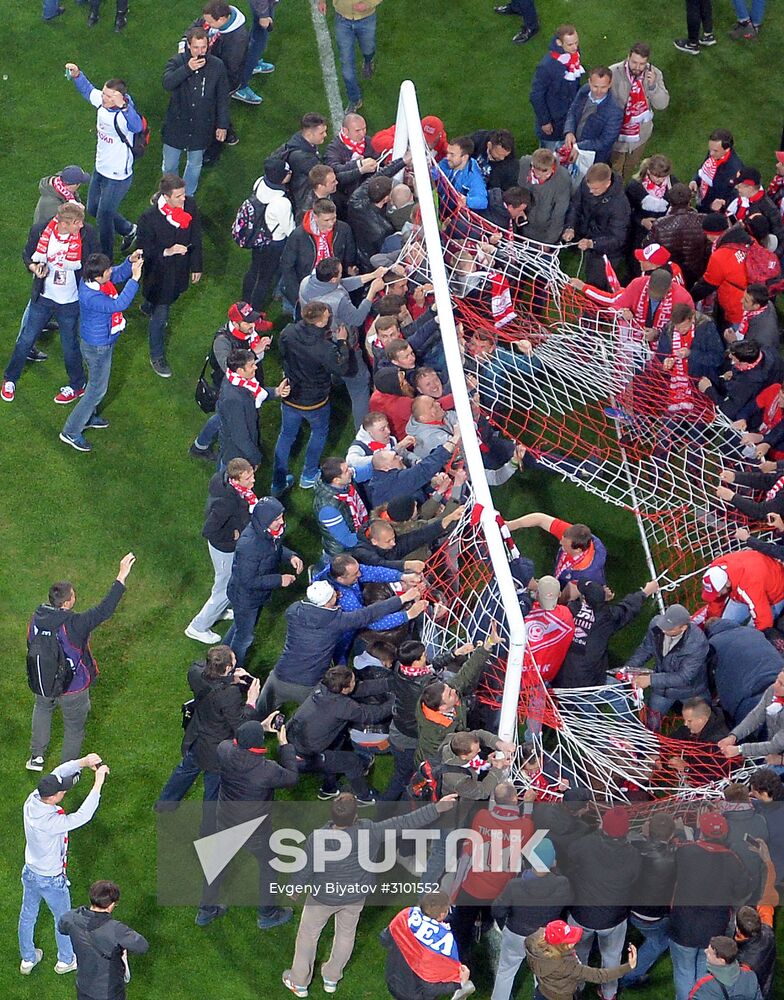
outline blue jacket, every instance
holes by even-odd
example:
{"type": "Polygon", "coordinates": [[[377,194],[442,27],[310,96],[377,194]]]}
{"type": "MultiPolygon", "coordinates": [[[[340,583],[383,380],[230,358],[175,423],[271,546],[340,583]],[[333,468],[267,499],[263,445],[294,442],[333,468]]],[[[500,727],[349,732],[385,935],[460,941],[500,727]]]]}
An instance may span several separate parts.
{"type": "Polygon", "coordinates": [[[733,726],[739,724],[758,704],[764,692],[774,681],[777,675],[784,667],[784,658],[759,630],[722,619],[709,626],[706,631],[714,659],[715,683],[721,705],[731,718],[733,726]]]}
{"type": "Polygon", "coordinates": [[[99,288],[89,287],[95,283],[82,281],[79,285],[80,336],[86,343],[97,346],[107,346],[115,343],[120,334],[111,332],[113,313],[123,311],[131,305],[139,286],[131,276],[131,261],[127,259],[121,264],[113,267],[111,273],[111,281],[115,283],[125,281],[125,286],[116,299],[104,294],[99,288]]]}
{"type": "MultiPolygon", "coordinates": [[[[578,139],[578,145],[581,150],[592,150],[596,151],[595,162],[604,162],[609,164],[613,147],[618,138],[623,121],[624,109],[619,106],[612,94],[608,93],[585,123],[582,134],[578,139]]],[[[590,86],[586,84],[581,87],[568,110],[564,125],[565,133],[576,133],[579,122],[590,93],[590,86]]]]}
{"type": "Polygon", "coordinates": [[[366,488],[370,501],[370,507],[374,508],[397,497],[408,495],[421,504],[428,498],[430,480],[439,472],[443,470],[450,457],[450,452],[442,444],[412,467],[399,470],[395,469],[383,472],[374,469],[372,477],[367,484],[366,488]]]}
{"type": "Polygon", "coordinates": [[[282,503],[271,497],[264,497],[259,500],[251,516],[251,520],[237,541],[227,593],[233,606],[250,607],[262,607],[270,598],[273,590],[282,586],[280,567],[282,563],[290,560],[296,554],[281,543],[280,538],[273,538],[268,531],[270,525],[284,510],[282,503]]]}
{"type": "Polygon", "coordinates": [[[643,641],[627,661],[626,668],[638,668],[646,664],[650,659],[654,659],[654,671],[651,677],[651,692],[663,697],[681,701],[693,697],[703,697],[710,702],[707,676],[708,640],[698,625],[690,624],[683,638],[664,656],[663,649],[664,632],[652,622],[643,641]]]}
{"type": "MultiPolygon", "coordinates": [[[[725,345],[713,321],[698,314],[695,326],[695,335],[687,363],[688,375],[695,380],[704,376],[714,380],[718,379],[725,357],[725,345]]],[[[656,348],[656,354],[661,362],[670,355],[672,348],[672,324],[668,324],[659,337],[656,348]]]]}
{"type": "Polygon", "coordinates": [[[539,139],[552,141],[563,139],[565,132],[564,124],[567,114],[580,86],[579,80],[565,80],[566,67],[552,56],[552,51],[562,56],[563,50],[555,37],[551,40],[550,49],[539,62],[533,76],[529,98],[534,110],[536,125],[536,132],[539,139]],[[542,133],[541,126],[552,122],[553,130],[551,136],[542,133]]]}
{"type": "Polygon", "coordinates": [[[466,198],[467,207],[475,211],[488,209],[488,196],[485,181],[479,166],[474,158],[469,158],[467,165],[459,170],[454,170],[449,167],[445,157],[439,163],[440,169],[458,193],[466,198]]]}

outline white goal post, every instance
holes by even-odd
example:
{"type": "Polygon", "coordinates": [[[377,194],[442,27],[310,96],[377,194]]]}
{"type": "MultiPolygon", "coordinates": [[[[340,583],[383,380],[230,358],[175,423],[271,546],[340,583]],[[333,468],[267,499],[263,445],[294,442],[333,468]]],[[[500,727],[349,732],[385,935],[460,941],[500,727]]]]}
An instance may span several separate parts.
{"type": "Polygon", "coordinates": [[[509,565],[506,546],[497,521],[497,513],[486,477],[467,388],[442,250],[438,220],[431,192],[432,183],[415,87],[411,81],[405,80],[400,88],[393,156],[400,157],[407,147],[411,149],[412,165],[418,193],[422,227],[451,388],[462,437],[462,447],[476,502],[482,506],[481,523],[505,614],[509,637],[507,664],[499,726],[499,737],[516,741],[518,708],[526,639],[526,628],[509,565]]]}

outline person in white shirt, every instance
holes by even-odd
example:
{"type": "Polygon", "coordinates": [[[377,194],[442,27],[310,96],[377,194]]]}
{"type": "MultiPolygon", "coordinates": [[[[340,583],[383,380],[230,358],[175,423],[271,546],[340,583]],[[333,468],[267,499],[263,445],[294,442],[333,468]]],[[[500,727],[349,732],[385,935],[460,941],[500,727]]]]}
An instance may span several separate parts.
{"type": "Polygon", "coordinates": [[[67,854],[70,831],[89,823],[99,806],[101,790],[109,769],[98,754],[92,753],[82,758],[61,764],[50,774],[43,777],[35,790],[26,799],[23,809],[25,837],[25,863],[22,870],[23,895],[18,927],[19,948],[21,956],[20,973],[28,976],[43,957],[43,951],[34,945],[34,932],[41,900],[45,902],[54,919],[58,958],[53,970],[59,975],[76,970],[76,962],[70,938],[57,930],[58,919],[71,908],[67,867],[67,854]],[[93,787],[77,811],[67,815],[60,805],[66,793],[79,779],[81,768],[90,767],[95,771],[93,787]]]}
{"type": "Polygon", "coordinates": [[[144,122],[136,110],[124,80],[116,78],[109,79],[100,90],[96,89],[75,63],[68,62],[65,66],[66,72],[80,93],[97,111],[96,129],[97,135],[96,160],[87,198],[87,213],[96,218],[103,253],[113,260],[115,231],[122,236],[121,253],[126,254],[132,247],[136,231],[136,227],[119,213],[119,207],[132,183],[134,160],[132,148],[135,134],[144,131],[144,122]]]}
{"type": "Polygon", "coordinates": [[[243,280],[242,297],[256,311],[263,311],[267,305],[272,289],[277,282],[280,272],[280,260],[288,238],[294,228],[293,208],[287,192],[287,186],[291,179],[291,169],[285,161],[270,156],[265,162],[264,175],[257,180],[252,195],[263,205],[264,225],[259,228],[251,250],[251,264],[243,280]]]}

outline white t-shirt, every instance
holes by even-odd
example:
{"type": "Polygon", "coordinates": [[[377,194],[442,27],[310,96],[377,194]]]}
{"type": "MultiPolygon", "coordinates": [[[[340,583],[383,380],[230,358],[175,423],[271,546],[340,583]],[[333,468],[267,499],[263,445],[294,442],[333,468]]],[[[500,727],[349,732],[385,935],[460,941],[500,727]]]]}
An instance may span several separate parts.
{"type": "Polygon", "coordinates": [[[105,109],[102,104],[102,91],[95,88],[90,92],[89,101],[97,110],[97,142],[95,168],[102,176],[116,180],[123,180],[133,174],[133,157],[131,149],[118,135],[117,128],[125,135],[129,143],[133,144],[133,134],[128,127],[125,116],[122,111],[105,109]]]}
{"type": "Polygon", "coordinates": [[[49,268],[41,293],[45,298],[61,304],[75,302],[78,298],[78,288],[76,278],[76,273],[81,267],[81,263],[65,260],[69,242],[58,240],[56,228],[49,240],[46,256],[37,253],[33,254],[32,259],[38,262],[45,262],[49,268]]]}

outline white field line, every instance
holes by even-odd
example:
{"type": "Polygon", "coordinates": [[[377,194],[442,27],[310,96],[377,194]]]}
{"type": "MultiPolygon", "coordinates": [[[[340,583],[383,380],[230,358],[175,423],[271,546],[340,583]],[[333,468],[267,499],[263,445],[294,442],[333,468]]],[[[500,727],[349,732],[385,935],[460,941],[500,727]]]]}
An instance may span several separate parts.
{"type": "Polygon", "coordinates": [[[309,0],[310,11],[316,37],[325,91],[328,103],[333,130],[336,134],[341,127],[343,118],[343,107],[338,82],[337,72],[331,39],[326,18],[319,13],[317,0],[309,0]]]}

